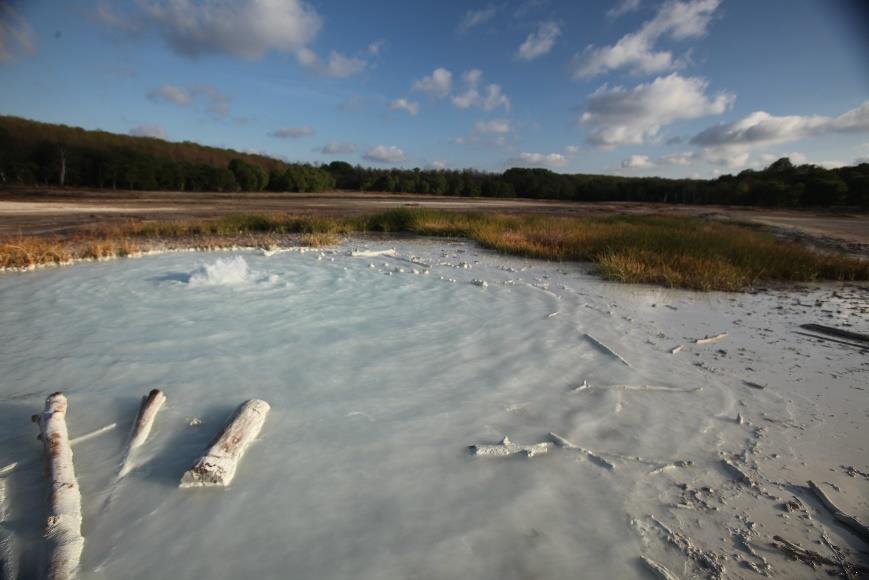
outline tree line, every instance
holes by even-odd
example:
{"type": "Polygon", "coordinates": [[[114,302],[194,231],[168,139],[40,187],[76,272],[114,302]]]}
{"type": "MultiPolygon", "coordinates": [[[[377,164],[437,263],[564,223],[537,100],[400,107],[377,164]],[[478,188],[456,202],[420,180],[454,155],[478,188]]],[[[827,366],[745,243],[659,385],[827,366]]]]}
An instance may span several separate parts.
{"type": "Polygon", "coordinates": [[[332,189],[413,193],[455,196],[514,197],[575,201],[636,201],[673,203],[757,205],[791,207],[843,205],[869,207],[869,164],[830,169],[812,165],[793,165],[788,158],[781,158],[763,170],[747,170],[709,180],[581,174],[560,174],[544,169],[512,168],[500,173],[463,170],[382,169],[354,166],[340,160],[320,166],[284,162],[270,157],[184,142],[178,143],[147,137],[135,137],[38,122],[0,115],[0,185],[47,185],[140,190],[317,192],[332,189]]]}

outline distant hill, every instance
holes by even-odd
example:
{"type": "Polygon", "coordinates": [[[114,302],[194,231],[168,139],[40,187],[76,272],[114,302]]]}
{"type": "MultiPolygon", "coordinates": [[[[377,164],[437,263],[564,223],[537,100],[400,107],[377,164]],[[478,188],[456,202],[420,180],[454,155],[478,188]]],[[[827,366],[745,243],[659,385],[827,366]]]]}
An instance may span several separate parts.
{"type": "Polygon", "coordinates": [[[314,192],[335,188],[352,190],[399,192],[461,196],[516,197],[581,201],[637,201],[679,203],[707,203],[795,207],[808,206],[850,206],[869,207],[869,164],[828,170],[814,165],[795,166],[785,157],[763,170],[745,170],[736,175],[724,175],[713,180],[574,174],[560,174],[544,169],[511,168],[502,173],[459,170],[383,169],[354,166],[339,160],[323,166],[288,163],[273,158],[186,142],[177,143],[149,137],[137,137],[40,122],[9,116],[0,116],[0,185],[32,185],[179,191],[263,191],[314,192]]]}

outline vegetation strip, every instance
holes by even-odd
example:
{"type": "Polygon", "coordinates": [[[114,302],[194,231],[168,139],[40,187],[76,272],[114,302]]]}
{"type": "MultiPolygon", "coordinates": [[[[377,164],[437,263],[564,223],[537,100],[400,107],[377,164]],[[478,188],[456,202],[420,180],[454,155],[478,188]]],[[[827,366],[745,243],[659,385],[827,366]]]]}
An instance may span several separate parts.
{"type": "Polygon", "coordinates": [[[801,282],[822,280],[855,281],[869,279],[869,261],[831,253],[819,253],[793,242],[784,242],[758,229],[691,218],[669,218],[642,216],[616,216],[600,218],[495,215],[402,208],[365,216],[347,217],[321,217],[282,215],[233,215],[211,220],[164,222],[131,222],[123,226],[98,227],[64,238],[21,236],[0,240],[0,269],[22,269],[80,259],[97,259],[126,256],[155,247],[212,249],[239,246],[272,247],[282,236],[297,235],[301,244],[316,247],[335,244],[343,234],[378,232],[469,238],[487,248],[506,254],[560,261],[593,262],[605,279],[628,283],[647,283],[677,288],[734,291],[769,282],[801,282]]]}

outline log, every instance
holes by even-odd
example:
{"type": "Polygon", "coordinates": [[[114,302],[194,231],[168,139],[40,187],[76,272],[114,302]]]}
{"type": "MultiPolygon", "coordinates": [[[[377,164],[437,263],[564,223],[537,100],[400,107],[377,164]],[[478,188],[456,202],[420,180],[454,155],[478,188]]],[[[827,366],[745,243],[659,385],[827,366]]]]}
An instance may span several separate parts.
{"type": "Polygon", "coordinates": [[[77,572],[85,540],[81,533],[82,518],[80,490],[75,476],[72,451],[69,439],[66,421],[67,399],[62,393],[57,392],[50,395],[46,400],[43,414],[34,416],[34,421],[39,425],[50,479],[49,510],[45,533],[50,545],[50,558],[47,577],[51,580],[65,580],[74,578],[77,572]]]}
{"type": "Polygon", "coordinates": [[[180,484],[181,488],[229,485],[234,477],[237,467],[247,448],[260,432],[270,409],[269,404],[261,400],[251,399],[240,405],[221,434],[202,457],[196,460],[191,468],[183,474],[180,484]]]}
{"type": "Polygon", "coordinates": [[[143,397],[141,403],[137,417],[132,428],[123,463],[118,475],[118,479],[124,476],[135,467],[134,458],[134,451],[146,441],[150,433],[157,414],[166,400],[165,395],[158,389],[152,389],[148,395],[143,397]]]}
{"type": "Polygon", "coordinates": [[[835,519],[841,523],[866,542],[869,542],[869,527],[859,521],[854,517],[844,512],[834,504],[820,487],[810,480],[807,485],[824,506],[825,508],[829,510],[835,519]]]}
{"type": "Polygon", "coordinates": [[[592,463],[609,470],[614,470],[614,465],[595,452],[576,445],[567,440],[554,432],[550,432],[549,436],[555,444],[562,448],[574,450],[585,455],[592,463]]]}
{"type": "Polygon", "coordinates": [[[716,335],[711,336],[707,336],[703,338],[697,339],[695,340],[695,344],[699,345],[703,345],[712,344],[717,342],[723,339],[728,336],[728,332],[723,332],[716,335]]]}
{"type": "Polygon", "coordinates": [[[658,578],[662,580],[678,580],[678,577],[661,564],[645,556],[640,557],[648,569],[658,578]]]}
{"type": "Polygon", "coordinates": [[[529,458],[538,455],[546,454],[552,446],[552,443],[548,442],[526,445],[513,443],[506,435],[499,444],[478,444],[469,446],[469,450],[472,455],[488,457],[502,457],[519,454],[522,454],[529,458]]]}
{"type": "Polygon", "coordinates": [[[585,333],[586,338],[596,346],[600,350],[619,361],[626,366],[631,367],[627,360],[626,360],[619,354],[611,348],[590,334],[589,333],[585,333]]]}

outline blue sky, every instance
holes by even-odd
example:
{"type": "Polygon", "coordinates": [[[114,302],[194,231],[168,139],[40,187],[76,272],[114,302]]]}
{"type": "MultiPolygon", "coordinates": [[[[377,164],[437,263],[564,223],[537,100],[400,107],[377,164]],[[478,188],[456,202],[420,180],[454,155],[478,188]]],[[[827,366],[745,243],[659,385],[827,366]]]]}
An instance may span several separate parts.
{"type": "Polygon", "coordinates": [[[287,160],[321,163],[337,159],[372,166],[474,168],[497,172],[511,166],[537,166],[565,172],[707,177],[764,166],[779,156],[830,166],[869,160],[869,52],[866,4],[856,0],[622,0],[612,1],[525,0],[486,2],[373,0],[362,2],[331,0],[31,0],[26,2],[0,1],[0,113],[121,133],[144,134],[264,153],[287,160]]]}

